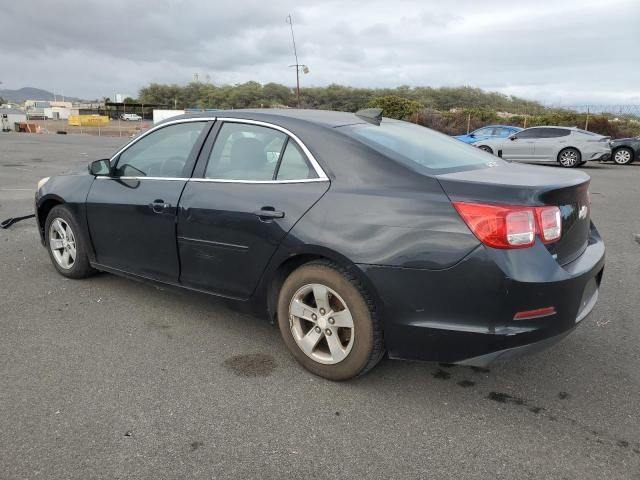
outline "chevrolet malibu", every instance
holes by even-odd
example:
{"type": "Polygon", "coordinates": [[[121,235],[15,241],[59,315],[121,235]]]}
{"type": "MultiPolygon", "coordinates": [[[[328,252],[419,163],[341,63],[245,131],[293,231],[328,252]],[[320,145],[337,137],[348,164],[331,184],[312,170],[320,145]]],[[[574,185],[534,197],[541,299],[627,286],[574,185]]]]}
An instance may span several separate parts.
{"type": "Polygon", "coordinates": [[[583,173],[509,163],[437,132],[409,123],[383,118],[380,110],[369,109],[355,114],[304,110],[239,110],[174,117],[142,134],[107,159],[93,161],[86,172],[40,180],[35,199],[40,236],[58,273],[71,278],[84,278],[101,271],[222,297],[267,313],[269,319],[277,321],[285,344],[297,361],[316,375],[340,381],[368,372],[384,356],[482,366],[552,344],[571,332],[595,306],[604,266],[604,244],[590,219],[589,177],[583,173]]]}

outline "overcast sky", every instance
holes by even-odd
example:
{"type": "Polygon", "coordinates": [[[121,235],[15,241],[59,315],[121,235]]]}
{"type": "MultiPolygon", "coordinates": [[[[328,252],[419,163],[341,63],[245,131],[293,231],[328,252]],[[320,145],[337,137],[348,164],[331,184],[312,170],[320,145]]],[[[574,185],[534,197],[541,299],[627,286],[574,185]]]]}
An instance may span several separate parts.
{"type": "Polygon", "coordinates": [[[467,85],[512,94],[553,104],[640,104],[640,0],[431,1],[257,0],[174,1],[170,0],[4,0],[0,14],[0,88],[14,89],[32,86],[84,98],[113,97],[114,92],[136,95],[139,88],[151,82],[188,83],[197,71],[201,80],[209,79],[216,84],[252,81],[295,84],[294,70],[286,67],[294,62],[287,14],[292,13],[300,62],[309,65],[310,73],[301,78],[302,86],[319,86],[334,83],[356,86],[452,86],[467,85]]]}

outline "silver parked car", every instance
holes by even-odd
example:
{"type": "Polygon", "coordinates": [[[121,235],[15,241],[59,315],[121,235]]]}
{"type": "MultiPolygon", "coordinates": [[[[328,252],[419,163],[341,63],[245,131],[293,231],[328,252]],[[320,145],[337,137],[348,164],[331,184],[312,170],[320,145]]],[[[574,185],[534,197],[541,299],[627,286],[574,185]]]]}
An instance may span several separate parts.
{"type": "Polygon", "coordinates": [[[610,137],[603,136],[595,133],[573,127],[564,127],[547,126],[527,128],[506,138],[482,140],[472,144],[488,152],[508,160],[531,162],[541,161],[545,162],[556,161],[564,167],[575,167],[593,160],[605,161],[609,159],[611,155],[610,137]]]}

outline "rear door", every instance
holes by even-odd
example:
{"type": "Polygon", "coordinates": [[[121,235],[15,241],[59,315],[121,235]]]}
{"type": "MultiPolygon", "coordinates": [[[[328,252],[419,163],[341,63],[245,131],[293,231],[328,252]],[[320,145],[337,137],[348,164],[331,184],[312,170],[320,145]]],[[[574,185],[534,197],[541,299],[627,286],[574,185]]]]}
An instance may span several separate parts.
{"type": "Polygon", "coordinates": [[[540,137],[542,128],[529,128],[531,129],[526,129],[506,139],[503,144],[502,151],[502,158],[509,160],[520,160],[531,161],[536,159],[535,154],[535,147],[537,139],[540,137]]]}
{"type": "Polygon", "coordinates": [[[152,131],[128,146],[113,159],[114,168],[111,177],[95,177],[86,201],[88,225],[98,264],[161,281],[172,282],[178,281],[179,269],[176,241],[176,216],[179,199],[210,126],[206,120],[168,124],[152,131]]]}
{"type": "Polygon", "coordinates": [[[535,141],[535,154],[537,159],[543,161],[557,161],[556,154],[566,144],[571,131],[567,129],[557,128],[542,128],[542,133],[540,138],[535,141]]]}
{"type": "Polygon", "coordinates": [[[248,120],[221,119],[204,148],[193,177],[187,184],[180,201],[178,216],[178,245],[181,267],[180,282],[186,286],[234,298],[246,299],[252,294],[269,260],[288,232],[301,217],[328,189],[329,181],[311,154],[293,134],[277,126],[248,120]]]}

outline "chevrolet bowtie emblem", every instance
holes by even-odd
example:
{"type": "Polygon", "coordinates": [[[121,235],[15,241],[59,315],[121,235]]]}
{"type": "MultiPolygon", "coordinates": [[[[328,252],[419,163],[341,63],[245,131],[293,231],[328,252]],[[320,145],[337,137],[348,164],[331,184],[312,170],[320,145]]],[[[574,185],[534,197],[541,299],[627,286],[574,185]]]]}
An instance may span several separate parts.
{"type": "Polygon", "coordinates": [[[584,205],[580,207],[578,215],[580,219],[585,219],[587,216],[588,211],[588,207],[585,205],[584,205]]]}

